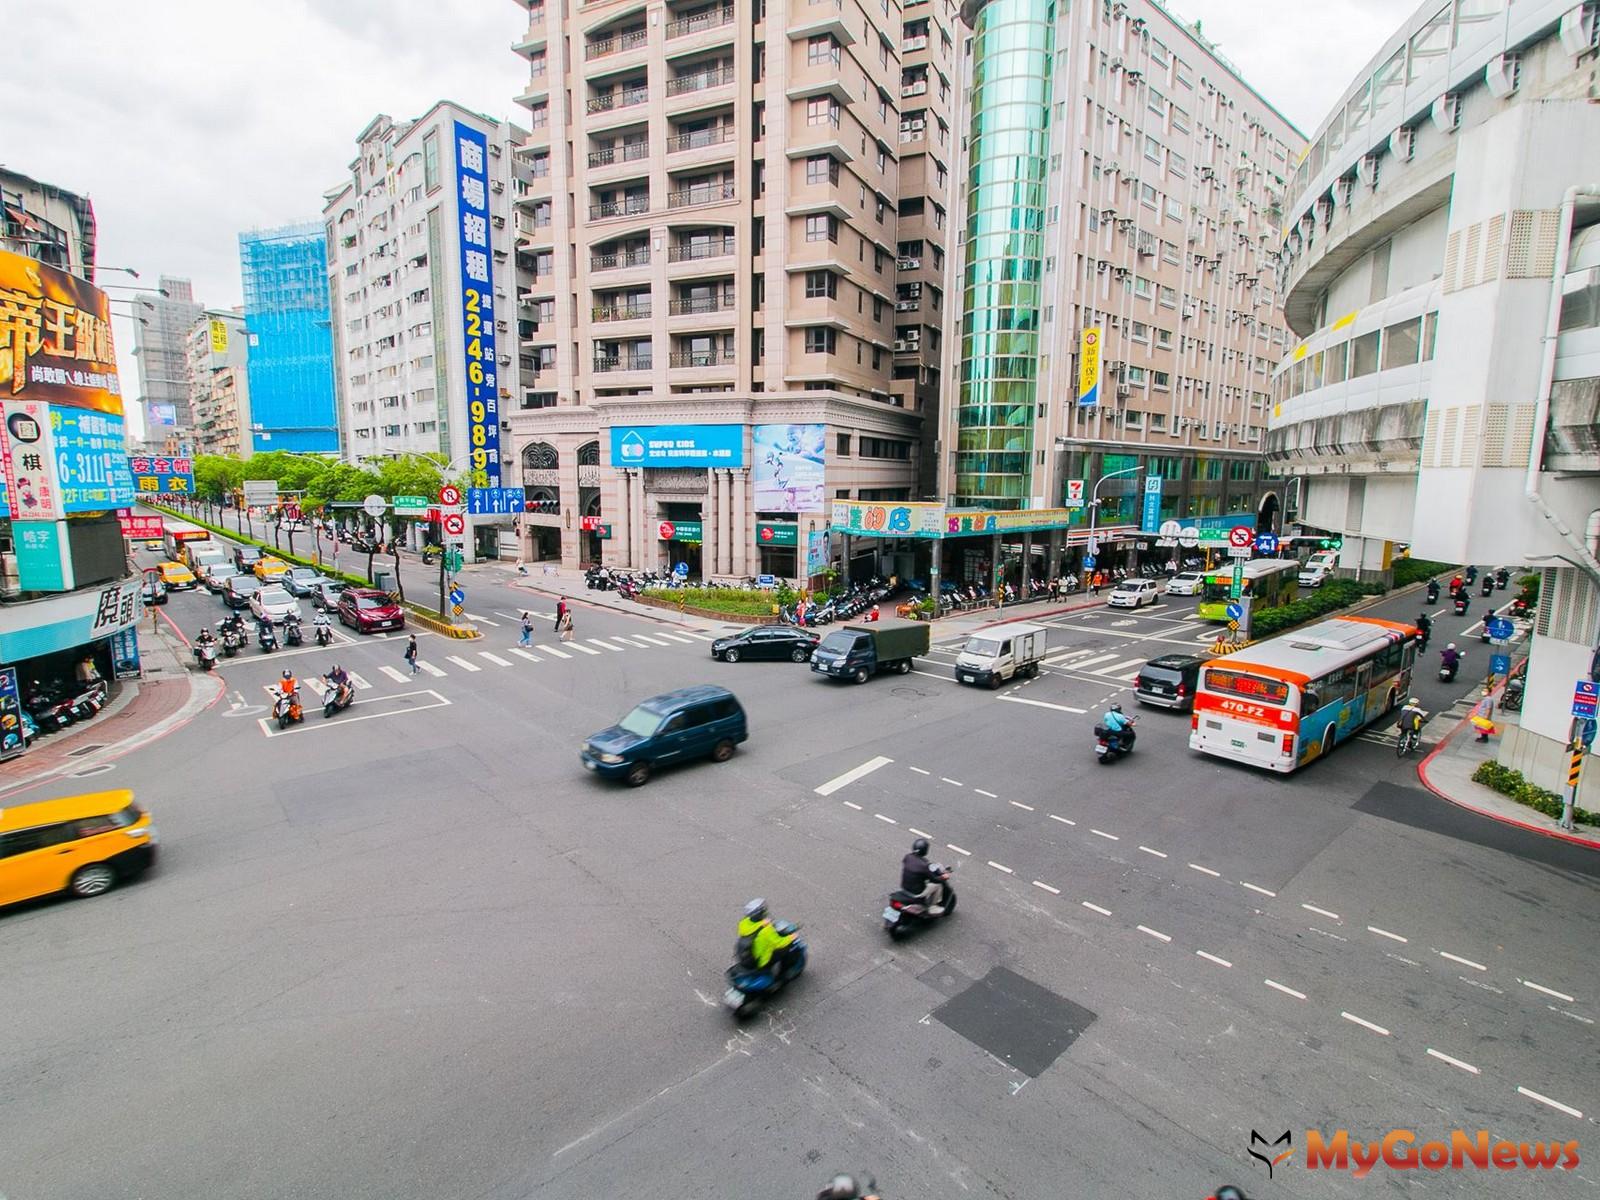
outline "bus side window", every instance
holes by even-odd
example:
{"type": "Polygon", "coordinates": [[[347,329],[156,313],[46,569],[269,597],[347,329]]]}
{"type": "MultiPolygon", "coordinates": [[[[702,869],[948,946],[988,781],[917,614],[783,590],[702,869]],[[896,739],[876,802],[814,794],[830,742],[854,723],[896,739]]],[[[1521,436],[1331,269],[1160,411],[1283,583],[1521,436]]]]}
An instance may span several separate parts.
{"type": "Polygon", "coordinates": [[[1322,705],[1321,694],[1316,686],[1309,685],[1302,689],[1302,703],[1301,708],[1302,714],[1310,714],[1316,712],[1322,705]]]}

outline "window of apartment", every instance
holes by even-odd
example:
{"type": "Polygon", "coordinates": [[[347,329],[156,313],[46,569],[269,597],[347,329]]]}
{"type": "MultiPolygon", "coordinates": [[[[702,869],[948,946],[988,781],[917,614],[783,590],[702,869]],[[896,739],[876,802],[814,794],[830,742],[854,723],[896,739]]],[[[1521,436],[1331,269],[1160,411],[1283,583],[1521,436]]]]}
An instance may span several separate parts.
{"type": "Polygon", "coordinates": [[[1156,328],[1155,332],[1157,348],[1171,349],[1173,335],[1171,331],[1160,328],[1156,328]]]}
{"type": "Polygon", "coordinates": [[[882,172],[886,171],[888,159],[888,153],[885,147],[880,142],[877,147],[876,158],[877,171],[882,172]]]}
{"type": "Polygon", "coordinates": [[[837,298],[837,276],[828,271],[807,271],[805,279],[805,297],[810,298],[837,298]]]}
{"type": "Polygon", "coordinates": [[[836,333],[835,329],[824,327],[820,328],[814,327],[805,329],[804,344],[804,351],[809,354],[833,354],[836,349],[836,333]]]}
{"type": "Polygon", "coordinates": [[[1417,363],[1419,359],[1421,328],[1421,317],[1388,326],[1383,333],[1383,351],[1382,366],[1385,370],[1417,363]]]}
{"type": "Polygon", "coordinates": [[[1373,373],[1378,369],[1380,341],[1380,333],[1374,330],[1351,339],[1350,349],[1349,378],[1354,379],[1373,373]]]}
{"type": "Polygon", "coordinates": [[[818,65],[828,63],[839,65],[841,60],[839,44],[831,34],[812,35],[808,40],[807,59],[809,65],[818,65]]]}
{"type": "Polygon", "coordinates": [[[1154,186],[1148,183],[1142,183],[1140,191],[1140,198],[1143,205],[1154,210],[1158,208],[1159,202],[1159,195],[1154,186]]]}
{"type": "Polygon", "coordinates": [[[1144,157],[1151,162],[1159,164],[1162,160],[1162,145],[1150,135],[1146,135],[1144,139],[1144,157]]]}
{"type": "Polygon", "coordinates": [[[1134,341],[1148,344],[1150,331],[1149,326],[1145,323],[1135,321],[1132,325],[1131,336],[1134,341]]]}
{"type": "Polygon", "coordinates": [[[1094,232],[1098,231],[1100,224],[1099,211],[1096,207],[1090,206],[1087,210],[1087,228],[1089,232],[1094,232]]]}
{"type": "Polygon", "coordinates": [[[1201,481],[1213,482],[1221,480],[1223,471],[1223,460],[1209,457],[1198,457],[1194,464],[1194,479],[1201,481]]]}
{"type": "Polygon", "coordinates": [[[1153,292],[1153,284],[1151,280],[1141,276],[1135,276],[1133,280],[1133,293],[1136,298],[1149,299],[1153,292]]]}
{"type": "Polygon", "coordinates": [[[1162,432],[1166,430],[1167,426],[1167,418],[1166,414],[1160,413],[1149,413],[1148,427],[1151,432],[1162,432]]]}
{"type": "MultiPolygon", "coordinates": [[[[1182,479],[1183,471],[1183,461],[1180,457],[1164,456],[1153,456],[1148,459],[1147,474],[1154,475],[1165,481],[1178,481],[1182,479]]],[[[1165,424],[1164,414],[1151,414],[1151,428],[1162,428],[1165,424]],[[1160,418],[1159,425],[1156,418],[1160,418]]]]}
{"type": "Polygon", "coordinates": [[[809,242],[827,241],[837,243],[838,239],[838,227],[837,218],[829,214],[812,214],[805,217],[805,240],[809,242]]]}
{"type": "Polygon", "coordinates": [[[880,322],[883,318],[883,299],[874,295],[873,304],[873,321],[880,322]]]}
{"type": "Polygon", "coordinates": [[[911,444],[903,440],[860,435],[858,447],[858,456],[864,458],[883,459],[899,461],[909,461],[911,444]]]}
{"type": "Polygon", "coordinates": [[[1187,172],[1187,159],[1176,151],[1168,151],[1168,167],[1171,174],[1177,177],[1184,177],[1187,172]]]}
{"type": "Polygon", "coordinates": [[[1179,264],[1181,260],[1177,245],[1163,240],[1160,244],[1161,257],[1164,262],[1171,264],[1179,264]]]}
{"type": "Polygon", "coordinates": [[[809,98],[807,102],[807,125],[833,124],[836,128],[839,124],[839,104],[830,96],[809,98]]]}
{"type": "Polygon", "coordinates": [[[1170,373],[1162,370],[1154,370],[1152,373],[1152,386],[1157,390],[1165,391],[1170,389],[1170,373]]]}
{"type": "Polygon", "coordinates": [[[1176,307],[1176,295],[1175,290],[1171,287],[1163,285],[1159,288],[1158,297],[1158,301],[1161,306],[1168,307],[1176,307]]]}
{"type": "Polygon", "coordinates": [[[809,156],[806,161],[806,184],[818,185],[825,183],[837,185],[839,178],[839,162],[830,156],[809,156]]]}
{"type": "Polygon", "coordinates": [[[1428,312],[1423,315],[1422,335],[1420,349],[1421,361],[1431,361],[1434,357],[1437,317],[1437,312],[1428,312]]]}
{"type": "Polygon", "coordinates": [[[424,175],[425,186],[430,193],[440,185],[440,171],[437,129],[426,134],[423,145],[424,175]]]}
{"type": "Polygon", "coordinates": [[[851,444],[852,438],[850,434],[846,433],[836,433],[836,455],[839,457],[851,457],[851,444]]]}
{"type": "Polygon", "coordinates": [[[1147,371],[1143,366],[1130,365],[1125,368],[1128,382],[1132,385],[1143,387],[1147,378],[1147,371]]]}
{"type": "Polygon", "coordinates": [[[1253,481],[1255,477],[1255,463],[1249,460],[1233,460],[1228,465],[1228,480],[1235,482],[1246,482],[1253,481]]]}
{"type": "Polygon", "coordinates": [[[1165,208],[1165,214],[1167,218],[1178,220],[1182,220],[1182,204],[1175,198],[1169,196],[1166,201],[1165,208]]]}

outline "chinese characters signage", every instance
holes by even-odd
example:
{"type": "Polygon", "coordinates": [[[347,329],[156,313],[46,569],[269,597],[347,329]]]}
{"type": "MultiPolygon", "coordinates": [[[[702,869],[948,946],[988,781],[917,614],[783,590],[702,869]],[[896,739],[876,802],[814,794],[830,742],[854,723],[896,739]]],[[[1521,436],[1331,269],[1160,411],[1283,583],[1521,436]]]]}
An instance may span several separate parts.
{"type": "Polygon", "coordinates": [[[0,400],[0,453],[6,485],[6,496],[13,519],[31,521],[53,521],[63,516],[49,405],[40,400],[0,400]]]}
{"type": "Polygon", "coordinates": [[[835,500],[832,505],[831,529],[849,534],[882,537],[938,538],[943,534],[945,507],[941,504],[919,503],[898,503],[880,504],[867,502],[835,500]]]}
{"type": "Polygon", "coordinates": [[[0,396],[91,408],[120,416],[122,404],[106,295],[87,282],[18,254],[0,251],[0,396]]]}
{"type": "Polygon", "coordinates": [[[484,135],[457,121],[454,125],[456,143],[459,259],[470,466],[475,471],[483,471],[491,488],[500,486],[498,391],[492,258],[489,230],[487,143],[484,135]]]}
{"type": "Polygon", "coordinates": [[[56,466],[62,511],[66,513],[97,511],[129,505],[134,501],[134,485],[125,446],[122,416],[54,405],[50,409],[56,466]]]}
{"type": "Polygon", "coordinates": [[[63,521],[13,520],[12,527],[18,573],[22,588],[31,592],[57,592],[70,590],[76,585],[70,560],[65,553],[67,543],[63,536],[63,521]]]}
{"type": "Polygon", "coordinates": [[[118,513],[119,526],[124,537],[133,540],[152,540],[162,538],[164,533],[162,517],[155,515],[134,514],[124,511],[118,513]]]}
{"type": "Polygon", "coordinates": [[[143,494],[194,494],[194,483],[191,460],[187,458],[148,457],[136,457],[128,460],[128,466],[137,492],[143,494]]]}
{"type": "Polygon", "coordinates": [[[215,354],[227,354],[229,346],[228,330],[226,323],[220,320],[212,319],[209,323],[209,333],[211,350],[215,354]]]}
{"type": "Polygon", "coordinates": [[[692,468],[738,468],[744,465],[744,425],[674,425],[670,426],[612,426],[610,432],[611,466],[649,468],[675,467],[692,468]]]}
{"type": "Polygon", "coordinates": [[[1082,330],[1079,363],[1079,383],[1077,403],[1081,408],[1098,405],[1101,368],[1101,347],[1102,327],[1095,326],[1082,330]]]}

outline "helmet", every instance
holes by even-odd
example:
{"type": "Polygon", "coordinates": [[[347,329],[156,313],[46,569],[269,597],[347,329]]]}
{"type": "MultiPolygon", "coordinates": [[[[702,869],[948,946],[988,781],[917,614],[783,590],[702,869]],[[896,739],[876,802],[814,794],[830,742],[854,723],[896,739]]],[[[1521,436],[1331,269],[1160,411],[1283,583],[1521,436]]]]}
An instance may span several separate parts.
{"type": "Polygon", "coordinates": [[[929,850],[929,843],[927,839],[919,837],[913,842],[912,849],[912,853],[921,856],[926,856],[929,850]]]}
{"type": "Polygon", "coordinates": [[[754,920],[764,919],[767,913],[767,904],[763,898],[756,898],[747,902],[743,910],[745,917],[754,920]]]}
{"type": "Polygon", "coordinates": [[[286,669],[282,671],[281,676],[284,680],[293,680],[293,674],[291,670],[286,669]]]}
{"type": "Polygon", "coordinates": [[[860,1181],[847,1174],[840,1174],[835,1176],[823,1190],[818,1193],[817,1200],[860,1200],[877,1186],[871,1176],[864,1176],[860,1181]]]}
{"type": "Polygon", "coordinates": [[[1109,711],[1119,713],[1123,711],[1120,702],[1113,702],[1109,707],[1109,711]]]}
{"type": "Polygon", "coordinates": [[[1453,642],[1448,643],[1446,648],[1452,650],[1456,649],[1456,644],[1453,642]]]}

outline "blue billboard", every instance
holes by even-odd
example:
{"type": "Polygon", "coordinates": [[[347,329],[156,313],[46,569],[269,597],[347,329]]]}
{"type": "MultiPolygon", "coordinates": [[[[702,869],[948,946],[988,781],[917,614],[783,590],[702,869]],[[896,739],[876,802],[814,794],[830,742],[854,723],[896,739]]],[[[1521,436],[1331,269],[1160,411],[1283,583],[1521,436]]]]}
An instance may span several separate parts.
{"type": "Polygon", "coordinates": [[[457,227],[460,268],[461,307],[470,467],[482,472],[490,487],[501,486],[496,343],[487,162],[487,143],[485,135],[458,121],[454,125],[456,144],[458,220],[457,227]]]}
{"type": "Polygon", "coordinates": [[[470,487],[465,490],[468,515],[489,515],[519,513],[525,511],[525,490],[519,486],[483,488],[470,487]]]}
{"type": "Polygon", "coordinates": [[[691,468],[739,468],[744,466],[744,425],[672,425],[668,426],[613,426],[610,430],[610,466],[627,468],[682,467],[691,468]]]}
{"type": "Polygon", "coordinates": [[[1151,474],[1145,476],[1140,529],[1144,532],[1158,532],[1161,522],[1161,507],[1163,488],[1163,481],[1160,476],[1151,474]]]}
{"type": "Polygon", "coordinates": [[[121,416],[81,408],[52,405],[50,410],[60,503],[63,513],[90,512],[130,506],[135,500],[135,489],[126,448],[123,420],[121,416]]]}

